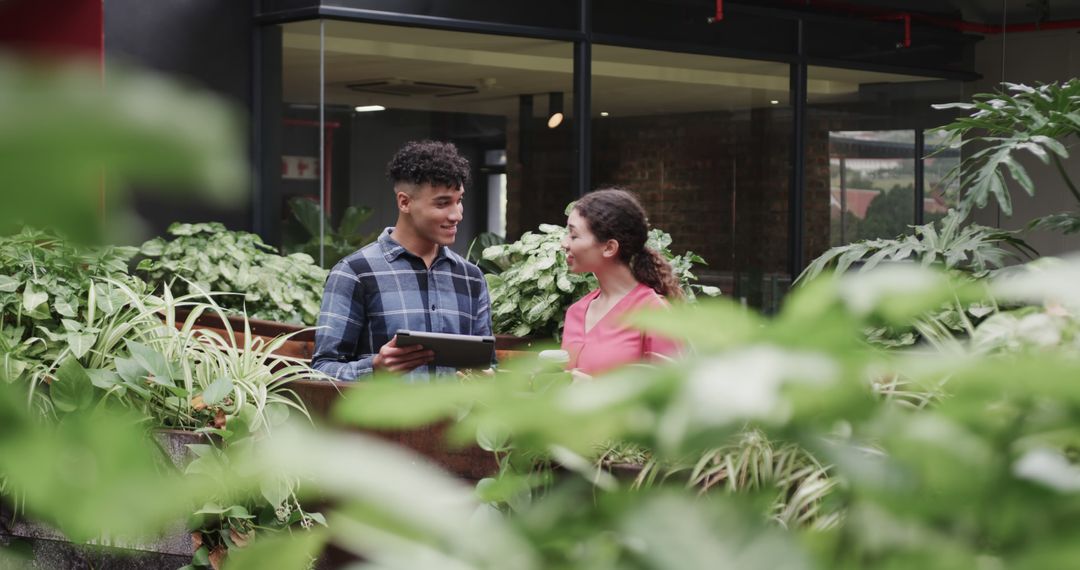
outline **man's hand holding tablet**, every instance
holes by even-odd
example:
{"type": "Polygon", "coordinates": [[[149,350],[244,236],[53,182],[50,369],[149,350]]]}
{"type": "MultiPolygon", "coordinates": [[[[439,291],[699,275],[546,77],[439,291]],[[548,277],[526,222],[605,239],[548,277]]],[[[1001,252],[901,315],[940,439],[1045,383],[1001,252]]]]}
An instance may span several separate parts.
{"type": "Polygon", "coordinates": [[[489,368],[494,361],[495,349],[495,340],[493,336],[478,336],[403,330],[399,330],[392,342],[399,349],[409,348],[418,352],[434,354],[432,362],[437,366],[456,368],[489,368]],[[411,347],[420,347],[425,350],[418,350],[411,347]]]}

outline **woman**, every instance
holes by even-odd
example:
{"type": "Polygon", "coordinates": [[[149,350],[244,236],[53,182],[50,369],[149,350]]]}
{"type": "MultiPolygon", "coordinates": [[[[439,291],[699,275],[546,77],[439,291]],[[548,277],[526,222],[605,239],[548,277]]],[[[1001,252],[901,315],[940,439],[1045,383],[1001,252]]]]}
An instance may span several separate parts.
{"type": "Polygon", "coordinates": [[[679,347],[672,341],[630,328],[620,319],[627,313],[638,309],[668,306],[665,298],[681,298],[683,294],[669,264],[658,252],[646,247],[648,224],[645,211],[631,193],[612,187],[589,193],[576,203],[568,218],[567,234],[562,243],[569,269],[576,273],[593,272],[600,288],[586,295],[567,310],[561,347],[569,354],[568,369],[577,372],[577,376],[597,374],[631,362],[652,359],[657,355],[674,356],[679,347]]]}

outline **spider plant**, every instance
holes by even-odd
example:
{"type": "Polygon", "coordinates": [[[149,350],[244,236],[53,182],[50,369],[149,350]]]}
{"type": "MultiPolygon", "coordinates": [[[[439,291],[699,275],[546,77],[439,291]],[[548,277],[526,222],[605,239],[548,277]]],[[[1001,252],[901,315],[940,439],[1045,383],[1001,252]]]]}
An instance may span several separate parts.
{"type": "MultiPolygon", "coordinates": [[[[89,290],[88,309],[84,322],[72,322],[66,326],[93,334],[93,344],[83,351],[71,344],[63,348],[54,360],[36,371],[30,392],[35,400],[41,384],[57,382],[68,359],[76,362],[70,366],[83,370],[89,382],[83,382],[83,391],[103,390],[97,405],[116,399],[129,408],[140,410],[154,426],[197,429],[220,434],[222,425],[233,418],[243,422],[248,430],[266,432],[289,417],[290,409],[311,420],[307,410],[287,385],[296,379],[324,377],[298,361],[273,354],[297,332],[267,340],[253,335],[245,317],[243,331],[235,331],[212,294],[193,293],[174,298],[167,286],[160,297],[146,292],[145,288],[115,279],[100,279],[89,290]],[[223,333],[195,327],[196,320],[207,311],[218,314],[226,329],[223,333]],[[107,312],[98,309],[102,295],[112,298],[107,312]],[[183,321],[177,322],[178,308],[191,309],[183,321]]],[[[55,415],[56,394],[50,394],[45,407],[55,415]]],[[[73,384],[62,384],[65,390],[74,390],[73,384]]]]}
{"type": "Polygon", "coordinates": [[[803,448],[793,443],[776,444],[756,429],[747,429],[736,436],[729,444],[704,452],[696,460],[664,464],[654,459],[649,461],[634,482],[635,487],[640,488],[656,485],[677,476],[686,477],[686,486],[697,489],[699,494],[720,491],[737,493],[760,491],[771,487],[777,489],[778,494],[770,509],[772,520],[785,527],[802,527],[822,530],[836,527],[842,520],[842,513],[825,508],[825,501],[837,484],[836,479],[829,477],[829,469],[803,448]]]}

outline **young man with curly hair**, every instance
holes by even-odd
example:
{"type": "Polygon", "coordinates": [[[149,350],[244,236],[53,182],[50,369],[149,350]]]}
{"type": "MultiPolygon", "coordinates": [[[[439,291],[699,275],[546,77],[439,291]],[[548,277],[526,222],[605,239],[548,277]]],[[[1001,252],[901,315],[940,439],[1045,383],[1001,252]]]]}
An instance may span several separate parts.
{"type": "Polygon", "coordinates": [[[491,336],[491,317],[487,286],[480,269],[449,249],[455,240],[463,212],[462,202],[470,166],[451,143],[421,141],[408,143],[398,151],[387,167],[387,177],[392,181],[399,215],[395,227],[386,228],[377,240],[341,260],[330,272],[325,287],[312,367],[341,380],[357,380],[381,370],[404,374],[408,380],[423,381],[433,374],[452,374],[455,370],[432,366],[433,352],[417,346],[396,347],[396,331],[409,330],[491,336]]]}

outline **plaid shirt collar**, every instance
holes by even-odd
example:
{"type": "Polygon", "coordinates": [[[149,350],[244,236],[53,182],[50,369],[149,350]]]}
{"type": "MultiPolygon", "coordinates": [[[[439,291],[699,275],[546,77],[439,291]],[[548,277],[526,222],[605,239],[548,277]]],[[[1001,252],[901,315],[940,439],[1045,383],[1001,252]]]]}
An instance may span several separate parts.
{"type": "MultiPolygon", "coordinates": [[[[382,249],[385,258],[388,263],[394,261],[403,255],[417,256],[410,252],[390,236],[395,228],[391,227],[386,227],[379,237],[378,241],[382,249]]],[[[436,256],[431,265],[433,267],[442,260],[452,263],[456,261],[454,257],[447,254],[447,247],[440,245],[436,256]]]]}

